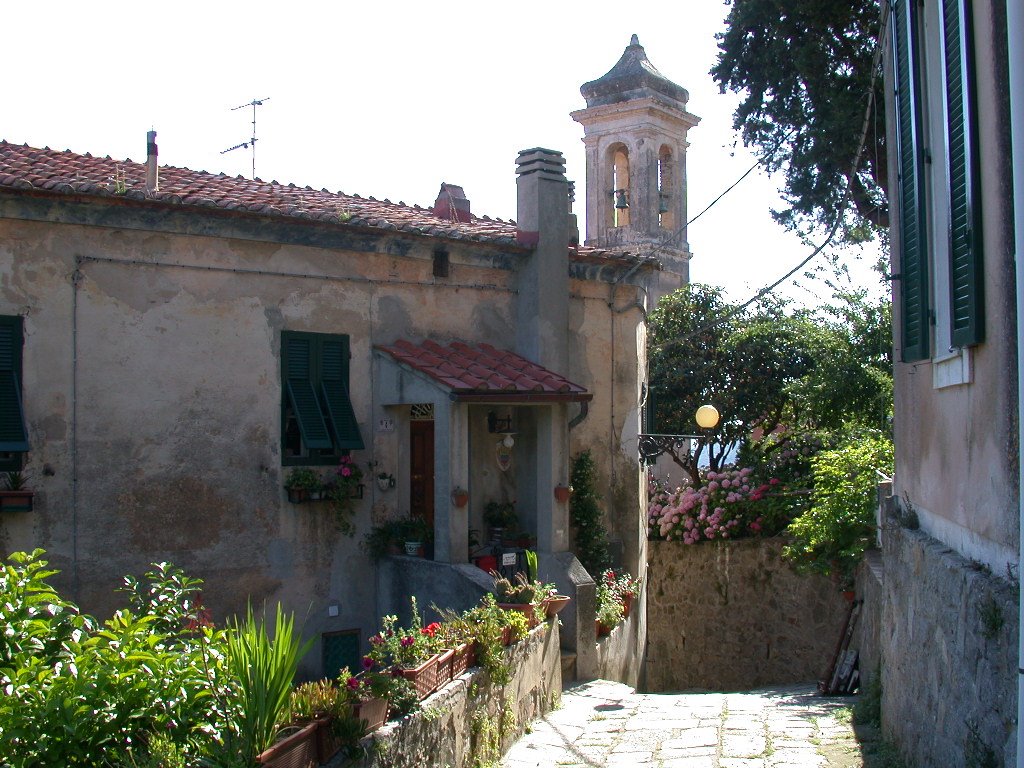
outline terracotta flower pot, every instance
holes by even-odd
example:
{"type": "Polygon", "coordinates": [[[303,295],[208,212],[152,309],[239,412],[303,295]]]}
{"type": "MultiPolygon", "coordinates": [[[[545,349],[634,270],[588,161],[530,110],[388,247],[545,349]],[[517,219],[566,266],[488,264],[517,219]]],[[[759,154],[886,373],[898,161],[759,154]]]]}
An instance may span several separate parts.
{"type": "Polygon", "coordinates": [[[599,620],[595,620],[595,626],[596,634],[598,637],[609,636],[612,630],[612,627],[607,626],[599,620]]]}
{"type": "Polygon", "coordinates": [[[467,504],[469,500],[469,494],[467,491],[460,489],[456,489],[452,491],[451,498],[453,505],[458,508],[464,508],[467,504]]]}
{"type": "Polygon", "coordinates": [[[571,598],[567,596],[557,595],[549,598],[545,601],[546,614],[548,617],[552,617],[558,614],[570,602],[571,598]]]}
{"type": "Polygon", "coordinates": [[[631,607],[634,599],[634,595],[628,593],[623,595],[622,599],[623,605],[623,617],[624,619],[629,617],[631,611],[631,607]]]}
{"type": "Polygon", "coordinates": [[[5,490],[0,492],[0,512],[31,512],[33,509],[33,502],[34,492],[30,490],[5,490]]]}
{"type": "Polygon", "coordinates": [[[562,485],[554,487],[554,498],[560,503],[565,503],[569,501],[572,491],[571,487],[562,485]]]}

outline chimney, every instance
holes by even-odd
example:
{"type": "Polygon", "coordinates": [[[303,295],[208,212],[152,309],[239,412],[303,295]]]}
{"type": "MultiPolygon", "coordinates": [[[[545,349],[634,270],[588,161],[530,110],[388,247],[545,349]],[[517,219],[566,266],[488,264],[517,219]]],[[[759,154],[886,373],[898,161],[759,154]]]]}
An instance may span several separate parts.
{"type": "Polygon", "coordinates": [[[565,160],[560,152],[539,148],[520,151],[517,161],[517,243],[534,249],[518,271],[517,320],[517,353],[555,372],[565,372],[568,352],[568,253],[570,241],[569,186],[564,173],[565,160]]]}
{"type": "Polygon", "coordinates": [[[459,186],[442,182],[433,210],[434,215],[452,222],[469,222],[471,217],[470,208],[470,202],[465,196],[463,189],[459,186]]]}
{"type": "Polygon", "coordinates": [[[151,130],[147,132],[147,150],[146,173],[146,188],[147,192],[155,192],[159,190],[158,164],[158,150],[156,142],[156,130],[151,130]]]}

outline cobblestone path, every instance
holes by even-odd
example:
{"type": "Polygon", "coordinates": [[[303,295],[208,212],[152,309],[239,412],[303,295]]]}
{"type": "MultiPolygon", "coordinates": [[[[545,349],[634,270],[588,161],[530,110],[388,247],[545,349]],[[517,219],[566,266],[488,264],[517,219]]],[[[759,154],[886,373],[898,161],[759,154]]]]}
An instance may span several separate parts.
{"type": "Polygon", "coordinates": [[[562,707],[532,724],[532,730],[515,744],[500,764],[505,768],[556,766],[588,768],[766,768],[781,766],[800,768],[851,768],[864,765],[849,717],[850,698],[819,697],[811,686],[787,687],[739,693],[640,694],[620,683],[593,681],[568,690],[563,694],[562,707]]]}

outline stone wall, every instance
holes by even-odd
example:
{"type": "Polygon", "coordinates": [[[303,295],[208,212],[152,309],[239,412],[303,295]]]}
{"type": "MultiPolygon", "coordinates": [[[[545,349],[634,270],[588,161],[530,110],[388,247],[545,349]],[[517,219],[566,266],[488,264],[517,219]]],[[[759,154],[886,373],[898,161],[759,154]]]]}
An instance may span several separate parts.
{"type": "Polygon", "coordinates": [[[523,734],[530,723],[559,705],[562,688],[558,622],[546,622],[531,632],[527,639],[511,647],[507,652],[513,671],[513,680],[507,686],[495,686],[490,683],[487,673],[476,667],[424,701],[420,711],[384,726],[363,740],[363,757],[346,764],[347,768],[423,768],[427,766],[466,768],[480,764],[490,764],[502,754],[523,734]]]}
{"type": "Polygon", "coordinates": [[[847,603],[826,578],[797,576],[781,557],[782,540],[751,539],[733,542],[712,542],[689,546],[676,542],[649,542],[647,602],[648,618],[648,646],[645,689],[655,691],[694,689],[743,690],[761,686],[818,680],[827,667],[843,625],[847,603]]]}
{"type": "Polygon", "coordinates": [[[1015,764],[1017,698],[1016,679],[1018,620],[1017,585],[964,558],[920,531],[891,526],[885,530],[883,540],[883,613],[880,625],[883,730],[886,738],[897,744],[911,766],[1009,766],[1015,764]]]}

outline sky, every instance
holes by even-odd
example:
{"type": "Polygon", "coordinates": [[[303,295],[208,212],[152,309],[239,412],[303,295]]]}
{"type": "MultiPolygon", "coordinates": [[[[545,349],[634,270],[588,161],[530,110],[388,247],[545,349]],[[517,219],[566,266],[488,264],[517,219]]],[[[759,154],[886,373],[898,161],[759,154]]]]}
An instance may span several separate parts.
{"type": "MultiPolygon", "coordinates": [[[[463,186],[475,214],[515,219],[515,158],[520,149],[541,146],[565,153],[568,177],[578,184],[576,211],[583,232],[585,166],[581,127],[568,113],[585,107],[579,86],[604,74],[616,63],[634,32],[658,71],[690,91],[688,109],[702,120],[690,133],[687,160],[689,212],[693,217],[752,166],[755,158],[737,142],[731,118],[739,96],[721,93],[709,75],[728,8],[721,0],[626,1],[410,2],[235,2],[231,0],[80,3],[55,0],[44,3],[16,3],[4,8],[6,81],[0,92],[0,140],[144,162],[147,130],[156,129],[161,164],[251,177],[253,157],[247,149],[221,152],[250,138],[253,108],[232,109],[257,99],[255,173],[262,179],[431,206],[443,181],[463,186]]],[[[757,171],[689,227],[692,281],[723,286],[733,300],[743,300],[796,265],[811,249],[772,220],[770,210],[784,206],[777,192],[781,180],[757,171]]],[[[821,284],[803,280],[785,285],[783,293],[801,303],[814,304],[821,284]]],[[[870,253],[851,267],[857,281],[871,282],[870,253]]]]}

